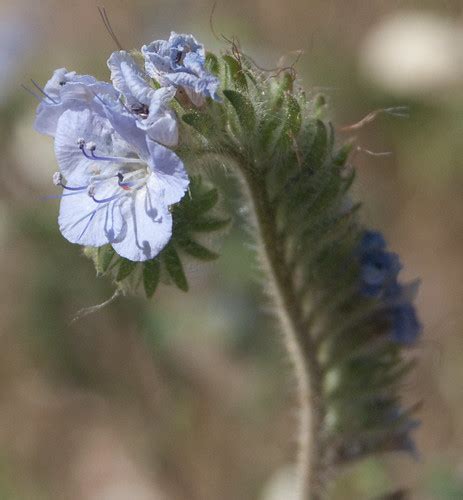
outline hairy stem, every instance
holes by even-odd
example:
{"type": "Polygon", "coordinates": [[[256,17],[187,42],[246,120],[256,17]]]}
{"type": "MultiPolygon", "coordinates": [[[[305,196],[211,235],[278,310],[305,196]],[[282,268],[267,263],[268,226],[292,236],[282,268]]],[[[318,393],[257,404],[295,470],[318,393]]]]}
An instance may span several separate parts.
{"type": "Polygon", "coordinates": [[[241,164],[241,170],[244,175],[245,183],[253,205],[260,249],[260,256],[268,275],[273,299],[284,331],[285,344],[294,364],[299,389],[300,417],[298,471],[300,496],[301,500],[318,500],[324,497],[325,455],[321,440],[321,430],[323,415],[323,404],[321,396],[322,378],[320,366],[316,356],[315,343],[309,334],[303,311],[301,300],[296,291],[293,272],[285,257],[283,242],[277,233],[276,224],[275,209],[268,196],[263,180],[255,174],[252,168],[241,164]]]}

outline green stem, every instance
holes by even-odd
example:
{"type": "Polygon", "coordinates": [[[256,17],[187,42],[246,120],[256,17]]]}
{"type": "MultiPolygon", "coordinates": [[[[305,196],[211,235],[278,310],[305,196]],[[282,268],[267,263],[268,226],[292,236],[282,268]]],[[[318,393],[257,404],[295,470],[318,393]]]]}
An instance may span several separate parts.
{"type": "Polygon", "coordinates": [[[260,246],[260,256],[268,275],[272,294],[285,335],[285,344],[293,362],[298,383],[300,410],[299,458],[298,462],[299,488],[301,500],[318,500],[324,498],[325,486],[325,455],[321,438],[323,414],[322,387],[322,371],[316,355],[316,344],[309,334],[302,305],[302,299],[298,296],[291,267],[285,258],[284,243],[277,232],[275,209],[268,196],[263,179],[255,175],[252,167],[241,161],[240,166],[253,205],[260,246]]]}

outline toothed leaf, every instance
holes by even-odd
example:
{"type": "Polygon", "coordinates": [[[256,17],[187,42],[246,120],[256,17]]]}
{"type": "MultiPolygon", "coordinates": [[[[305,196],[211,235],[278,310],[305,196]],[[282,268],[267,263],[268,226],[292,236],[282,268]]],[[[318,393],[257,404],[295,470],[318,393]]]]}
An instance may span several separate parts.
{"type": "Polygon", "coordinates": [[[172,279],[176,286],[183,291],[187,292],[189,288],[188,283],[186,278],[181,260],[177,252],[173,246],[170,243],[164,250],[162,254],[163,261],[167,271],[169,275],[172,279]]]}
{"type": "Polygon", "coordinates": [[[160,264],[158,258],[143,263],[143,281],[145,293],[147,298],[151,298],[154,294],[159,284],[161,271],[160,264]]]}

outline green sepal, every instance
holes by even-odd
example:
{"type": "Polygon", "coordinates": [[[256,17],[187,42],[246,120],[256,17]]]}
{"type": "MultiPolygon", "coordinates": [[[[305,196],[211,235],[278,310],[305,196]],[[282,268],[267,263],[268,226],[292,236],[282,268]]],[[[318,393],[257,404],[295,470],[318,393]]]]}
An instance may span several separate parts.
{"type": "Polygon", "coordinates": [[[287,113],[286,128],[293,136],[297,136],[300,130],[302,122],[301,112],[301,108],[296,98],[291,94],[287,94],[287,113]]]}
{"type": "Polygon", "coordinates": [[[175,241],[181,247],[183,251],[199,260],[208,261],[214,260],[218,258],[220,254],[213,252],[202,245],[191,239],[187,237],[184,237],[175,241]]]}
{"type": "Polygon", "coordinates": [[[314,115],[318,118],[322,118],[325,113],[325,111],[327,104],[326,97],[322,94],[320,94],[315,97],[314,102],[314,115]]]}
{"type": "Polygon", "coordinates": [[[195,112],[190,112],[182,115],[182,120],[187,124],[193,128],[200,134],[207,139],[214,133],[214,128],[213,124],[209,115],[205,113],[195,112]]]}
{"type": "Polygon", "coordinates": [[[224,94],[235,110],[238,117],[240,123],[244,130],[248,132],[255,131],[256,123],[256,117],[254,109],[252,104],[250,100],[240,92],[228,89],[223,91],[224,94]]]}
{"type": "Polygon", "coordinates": [[[230,224],[231,220],[230,218],[226,219],[208,218],[200,218],[193,221],[191,227],[194,232],[204,233],[213,232],[222,229],[226,227],[230,224]]]}
{"type": "Polygon", "coordinates": [[[163,251],[161,255],[163,262],[168,273],[172,280],[179,289],[185,292],[187,292],[189,288],[187,280],[181,260],[177,252],[171,242],[163,251]]]}
{"type": "Polygon", "coordinates": [[[219,194],[217,188],[211,188],[207,190],[204,190],[202,182],[199,176],[191,179],[189,189],[191,196],[187,194],[180,204],[177,204],[173,209],[174,217],[176,216],[185,219],[189,218],[193,222],[194,218],[190,215],[199,216],[212,209],[217,205],[219,198],[219,194]],[[194,214],[190,214],[192,210],[194,214]]]}
{"type": "Polygon", "coordinates": [[[284,91],[288,92],[292,92],[294,87],[294,83],[295,79],[294,74],[290,71],[284,71],[280,82],[280,88],[284,91]]]}
{"type": "Polygon", "coordinates": [[[232,56],[228,55],[224,55],[222,59],[225,63],[226,67],[228,71],[228,76],[233,83],[234,83],[236,87],[242,90],[247,90],[247,82],[245,74],[241,64],[232,56]]]}
{"type": "Polygon", "coordinates": [[[103,275],[107,272],[112,261],[116,253],[112,246],[106,245],[98,248],[98,269],[103,275]]]}
{"type": "Polygon", "coordinates": [[[319,169],[322,165],[324,161],[327,156],[328,148],[328,136],[325,124],[320,120],[315,121],[315,127],[316,129],[314,139],[309,150],[304,162],[310,169],[315,170],[319,169]]]}
{"type": "Polygon", "coordinates": [[[207,52],[206,55],[206,62],[205,64],[207,69],[212,73],[217,76],[220,72],[220,65],[219,60],[217,56],[211,52],[207,52]]]}
{"type": "Polygon", "coordinates": [[[151,298],[154,294],[159,284],[160,278],[161,269],[160,264],[158,257],[143,263],[143,281],[145,293],[147,298],[151,298]]]}
{"type": "Polygon", "coordinates": [[[343,144],[335,153],[333,157],[333,163],[338,166],[341,167],[345,165],[349,156],[351,153],[353,148],[353,144],[350,142],[343,144]]]}
{"type": "Polygon", "coordinates": [[[117,271],[116,281],[119,282],[123,280],[129,276],[134,271],[137,266],[137,262],[132,261],[122,257],[120,257],[119,262],[118,273],[117,271]]]}

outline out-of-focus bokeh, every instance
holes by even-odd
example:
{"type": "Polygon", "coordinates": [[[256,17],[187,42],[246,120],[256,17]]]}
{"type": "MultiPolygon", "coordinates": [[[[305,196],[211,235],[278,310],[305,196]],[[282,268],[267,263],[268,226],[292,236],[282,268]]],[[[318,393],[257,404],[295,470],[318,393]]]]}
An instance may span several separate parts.
{"type": "MultiPolygon", "coordinates": [[[[20,87],[32,78],[44,85],[54,68],[63,67],[107,79],[106,59],[115,48],[99,18],[96,0],[2,0],[0,4],[0,336],[0,499],[5,500],[252,500],[292,500],[297,413],[291,368],[267,309],[249,233],[238,220],[225,240],[220,261],[190,269],[191,291],[187,294],[164,287],[152,301],[122,297],[101,312],[69,324],[78,309],[100,303],[113,294],[110,282],[96,278],[92,263],[60,236],[56,222],[58,201],[42,199],[56,192],[50,178],[56,169],[52,141],[32,130],[36,101],[20,87]]],[[[404,263],[403,279],[422,278],[418,304],[425,333],[415,354],[419,365],[403,392],[406,402],[423,401],[419,414],[423,424],[416,434],[421,461],[395,455],[367,461],[345,470],[333,494],[333,499],[367,499],[398,485],[411,488],[414,499],[463,499],[463,4],[461,0],[237,0],[217,3],[213,21],[216,33],[239,37],[242,48],[264,67],[291,63],[299,49],[303,51],[296,68],[308,92],[326,94],[334,123],[340,128],[379,108],[406,104],[411,111],[408,120],[384,115],[356,132],[357,197],[364,201],[364,222],[383,230],[404,263]],[[392,153],[387,156],[373,156],[366,151],[392,153]]],[[[212,34],[209,19],[213,5],[211,0],[107,0],[103,3],[124,46],[131,48],[168,35],[171,30],[194,33],[209,49],[219,51],[227,47],[212,34]]],[[[227,193],[238,204],[235,185],[227,193]]]]}

